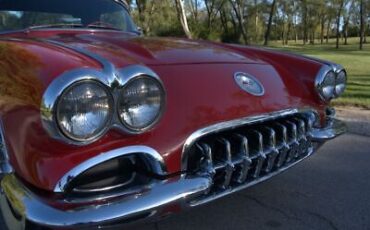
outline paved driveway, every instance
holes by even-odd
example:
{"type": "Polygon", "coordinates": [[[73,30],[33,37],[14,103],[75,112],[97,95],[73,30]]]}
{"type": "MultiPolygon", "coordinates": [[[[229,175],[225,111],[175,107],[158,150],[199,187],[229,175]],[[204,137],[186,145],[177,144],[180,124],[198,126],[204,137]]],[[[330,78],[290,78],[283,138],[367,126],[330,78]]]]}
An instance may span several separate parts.
{"type": "Polygon", "coordinates": [[[294,230],[307,229],[321,229],[325,230],[336,229],[370,229],[370,138],[349,134],[341,137],[325,145],[318,153],[287,172],[268,181],[238,193],[182,214],[171,217],[156,224],[141,225],[130,228],[128,230],[195,230],[256,229],[260,230],[267,229],[290,229],[294,230]]]}

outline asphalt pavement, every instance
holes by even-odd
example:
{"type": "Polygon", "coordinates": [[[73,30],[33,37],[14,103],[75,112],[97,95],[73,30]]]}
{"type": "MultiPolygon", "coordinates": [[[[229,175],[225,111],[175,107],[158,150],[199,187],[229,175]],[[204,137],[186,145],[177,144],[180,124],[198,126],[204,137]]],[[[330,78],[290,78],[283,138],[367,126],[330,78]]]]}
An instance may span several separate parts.
{"type": "Polygon", "coordinates": [[[355,230],[359,229],[370,230],[370,137],[351,134],[347,134],[328,143],[310,158],[284,173],[273,178],[263,183],[204,206],[198,207],[182,214],[176,215],[155,224],[139,225],[128,228],[126,230],[208,230],[241,229],[246,230],[250,229],[267,230],[285,229],[304,230],[308,229],[331,230],[346,229],[355,230]]]}

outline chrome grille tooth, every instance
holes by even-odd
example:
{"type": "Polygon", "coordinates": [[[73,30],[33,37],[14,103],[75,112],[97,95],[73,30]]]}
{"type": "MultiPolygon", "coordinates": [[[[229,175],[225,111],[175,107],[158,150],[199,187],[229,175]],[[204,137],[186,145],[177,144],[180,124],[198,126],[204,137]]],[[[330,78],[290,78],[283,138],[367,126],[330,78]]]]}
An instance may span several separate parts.
{"type": "Polygon", "coordinates": [[[287,120],[286,122],[289,127],[290,125],[291,131],[291,132],[290,136],[291,140],[289,144],[292,144],[297,143],[298,133],[297,126],[294,122],[287,120]]]}
{"type": "Polygon", "coordinates": [[[300,140],[305,139],[306,133],[306,129],[305,122],[302,120],[298,118],[294,118],[295,123],[296,121],[297,126],[298,140],[300,140]]]}
{"type": "Polygon", "coordinates": [[[235,179],[237,183],[243,183],[246,181],[248,174],[249,171],[251,167],[252,161],[249,154],[249,149],[248,140],[245,136],[238,134],[234,134],[234,137],[240,141],[240,145],[241,152],[239,153],[239,157],[243,158],[241,159],[243,160],[237,175],[236,174],[236,179],[235,179]]]}
{"type": "Polygon", "coordinates": [[[289,144],[289,148],[290,148],[288,152],[288,156],[286,160],[287,162],[291,162],[293,159],[297,157],[299,149],[298,150],[299,143],[297,137],[297,126],[295,123],[288,120],[285,122],[290,126],[290,130],[291,134],[290,135],[291,139],[289,144]]]}
{"type": "Polygon", "coordinates": [[[316,121],[316,117],[314,113],[306,113],[301,116],[304,117],[305,120],[306,118],[307,126],[306,124],[307,128],[307,132],[310,132],[313,128],[314,125],[316,121]]]}
{"type": "Polygon", "coordinates": [[[279,153],[276,147],[276,133],[274,129],[270,127],[266,126],[262,128],[267,131],[268,135],[269,151],[269,153],[267,153],[267,157],[268,159],[267,164],[264,170],[266,173],[270,172],[273,168],[276,158],[277,157],[279,153]]]}
{"type": "Polygon", "coordinates": [[[275,124],[282,129],[282,138],[283,142],[279,149],[279,155],[278,160],[276,164],[276,167],[279,168],[284,165],[284,164],[286,160],[289,148],[288,141],[288,130],[286,126],[280,123],[275,124]]]}
{"type": "Polygon", "coordinates": [[[257,161],[254,172],[253,173],[253,178],[258,178],[261,172],[266,156],[264,152],[263,145],[263,137],[262,133],[256,130],[251,130],[252,134],[257,135],[258,144],[257,142],[257,161]]]}
{"type": "Polygon", "coordinates": [[[288,146],[288,134],[287,127],[284,125],[278,122],[276,124],[277,127],[281,128],[282,132],[282,138],[281,136],[282,142],[281,146],[279,146],[280,148],[283,147],[288,146]]]}
{"type": "Polygon", "coordinates": [[[268,147],[272,149],[275,149],[276,147],[276,133],[274,129],[270,127],[266,126],[263,127],[263,128],[268,134],[268,147]]]}
{"type": "Polygon", "coordinates": [[[211,177],[213,178],[216,173],[214,166],[213,158],[212,153],[212,151],[211,146],[205,143],[197,143],[196,145],[199,150],[201,151],[202,155],[201,161],[200,164],[201,170],[200,174],[206,175],[211,177]]]}
{"type": "Polygon", "coordinates": [[[224,157],[225,166],[222,170],[224,171],[224,176],[222,184],[220,184],[220,187],[223,189],[227,189],[229,186],[231,182],[234,170],[235,170],[235,166],[232,161],[231,144],[226,138],[220,138],[216,141],[219,141],[224,147],[223,153],[225,158],[224,157]]]}
{"type": "Polygon", "coordinates": [[[300,119],[297,118],[297,122],[299,122],[299,127],[301,134],[299,146],[299,151],[297,151],[296,157],[300,157],[305,155],[309,149],[309,144],[310,142],[307,137],[308,133],[306,126],[306,124],[304,120],[300,119]]]}

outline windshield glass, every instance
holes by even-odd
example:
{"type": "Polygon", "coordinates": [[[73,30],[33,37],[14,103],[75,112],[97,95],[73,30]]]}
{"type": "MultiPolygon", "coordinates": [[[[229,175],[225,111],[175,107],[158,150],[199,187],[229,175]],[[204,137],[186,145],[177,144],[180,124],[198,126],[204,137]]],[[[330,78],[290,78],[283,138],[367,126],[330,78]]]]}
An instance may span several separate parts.
{"type": "Polygon", "coordinates": [[[55,28],[81,28],[110,29],[131,32],[138,32],[127,10],[123,5],[118,3],[113,0],[31,0],[0,0],[0,32],[4,32],[13,30],[32,29],[55,28]]]}

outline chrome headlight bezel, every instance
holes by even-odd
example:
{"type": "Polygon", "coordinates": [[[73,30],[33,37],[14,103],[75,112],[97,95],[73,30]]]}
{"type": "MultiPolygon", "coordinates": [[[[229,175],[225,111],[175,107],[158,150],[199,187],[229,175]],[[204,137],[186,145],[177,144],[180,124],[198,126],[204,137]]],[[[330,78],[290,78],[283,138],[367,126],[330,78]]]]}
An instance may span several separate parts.
{"type": "Polygon", "coordinates": [[[339,68],[336,72],[336,81],[335,92],[334,97],[337,98],[341,96],[345,91],[347,87],[347,83],[348,79],[347,71],[342,67],[343,68],[339,68]],[[342,89],[341,87],[341,92],[338,92],[338,88],[341,85],[343,85],[342,89]],[[343,78],[345,79],[338,79],[342,73],[343,74],[343,78]]]}
{"type": "Polygon", "coordinates": [[[62,134],[73,141],[78,142],[92,142],[98,139],[102,136],[107,132],[109,128],[113,118],[114,108],[114,101],[113,96],[108,87],[104,85],[100,82],[95,80],[83,80],[75,82],[66,88],[58,99],[55,106],[55,120],[59,129],[62,134]],[[91,84],[96,86],[106,93],[107,99],[108,113],[105,120],[103,125],[92,135],[88,137],[84,138],[77,137],[77,136],[70,133],[63,127],[62,127],[60,115],[60,110],[62,105],[60,104],[69,92],[79,86],[84,84],[91,84]]]}
{"type": "Polygon", "coordinates": [[[115,71],[111,73],[87,68],[79,69],[67,72],[56,78],[49,86],[46,90],[42,99],[40,113],[41,111],[41,119],[43,127],[52,138],[63,142],[69,144],[80,146],[88,145],[98,140],[106,134],[109,130],[114,129],[127,134],[140,134],[149,131],[157,124],[158,124],[165,110],[166,102],[166,92],[163,83],[156,73],[144,66],[138,65],[133,65],[115,71]],[[67,135],[60,129],[56,114],[58,103],[64,92],[74,85],[86,81],[93,81],[105,87],[110,94],[112,99],[111,106],[112,106],[110,123],[100,132],[92,138],[80,140],[67,135]],[[143,129],[135,130],[130,129],[123,125],[118,114],[118,103],[120,91],[131,81],[142,76],[147,76],[156,80],[163,90],[163,101],[160,113],[153,123],[143,129]]]}
{"type": "MultiPolygon", "coordinates": [[[[332,64],[334,65],[324,65],[320,70],[316,77],[315,82],[315,88],[321,100],[325,102],[329,102],[333,99],[337,98],[343,94],[344,90],[343,91],[339,93],[336,92],[338,75],[342,72],[346,74],[346,73],[345,69],[341,66],[332,64]],[[329,79],[327,78],[331,77],[334,79],[329,79]]],[[[344,89],[346,88],[347,79],[347,75],[345,75],[345,83],[344,89]]]]}
{"type": "Polygon", "coordinates": [[[124,128],[126,132],[133,134],[138,134],[143,133],[150,129],[158,123],[162,116],[164,112],[166,103],[166,94],[162,81],[157,77],[153,75],[146,75],[142,74],[144,75],[139,75],[134,77],[128,81],[126,83],[119,91],[119,97],[117,100],[117,113],[119,120],[121,124],[124,128]],[[135,127],[127,123],[128,122],[124,120],[120,114],[121,110],[121,103],[124,99],[122,95],[128,87],[136,81],[141,80],[144,79],[151,81],[157,86],[160,92],[160,98],[159,109],[154,118],[155,119],[151,119],[150,123],[142,127],[135,127]]]}

